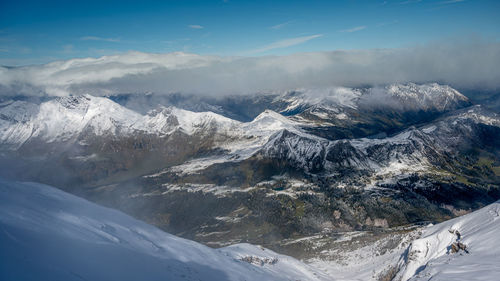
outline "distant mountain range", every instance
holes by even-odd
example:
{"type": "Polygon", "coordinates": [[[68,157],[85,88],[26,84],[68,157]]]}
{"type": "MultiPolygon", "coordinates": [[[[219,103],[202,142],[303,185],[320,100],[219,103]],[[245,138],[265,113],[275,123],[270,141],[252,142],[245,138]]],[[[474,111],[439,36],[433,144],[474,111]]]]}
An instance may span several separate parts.
{"type": "Polygon", "coordinates": [[[475,105],[455,89],[445,85],[408,83],[377,87],[312,89],[221,97],[203,97],[185,94],[155,95],[126,94],[106,97],[88,95],[61,97],[37,101],[15,97],[0,104],[0,152],[1,176],[50,184],[104,205],[118,209],[175,234],[214,246],[243,242],[256,243],[301,258],[308,258],[320,251],[282,244],[287,239],[295,240],[314,235],[328,235],[341,231],[385,231],[414,223],[445,220],[493,202],[500,198],[500,115],[480,105],[475,105]]]}

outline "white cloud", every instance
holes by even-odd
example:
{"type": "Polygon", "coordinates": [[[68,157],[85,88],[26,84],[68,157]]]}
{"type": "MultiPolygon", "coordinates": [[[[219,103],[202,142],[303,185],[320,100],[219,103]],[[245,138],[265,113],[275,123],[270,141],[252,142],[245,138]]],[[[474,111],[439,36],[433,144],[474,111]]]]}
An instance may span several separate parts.
{"type": "Polygon", "coordinates": [[[85,37],[81,37],[80,40],[85,41],[97,41],[114,42],[120,42],[120,39],[114,38],[106,38],[94,36],[83,36],[85,37]]]}
{"type": "Polygon", "coordinates": [[[358,26],[348,29],[340,30],[340,32],[345,32],[349,33],[363,30],[367,28],[366,26],[358,26]]]}
{"type": "Polygon", "coordinates": [[[204,27],[200,25],[192,24],[194,25],[188,25],[189,28],[194,29],[203,29],[204,27]]]}
{"type": "Polygon", "coordinates": [[[62,95],[88,93],[96,95],[103,95],[116,93],[145,92],[165,93],[180,92],[215,95],[276,91],[300,88],[320,88],[337,86],[354,87],[364,85],[377,85],[401,82],[439,82],[460,88],[500,90],[500,69],[497,64],[500,59],[500,42],[484,42],[477,38],[460,40],[452,40],[410,48],[339,51],[294,54],[286,56],[237,57],[204,56],[182,53],[155,54],[135,52],[97,58],[86,58],[55,62],[47,64],[10,68],[0,67],[0,95],[62,95]]]}
{"type": "Polygon", "coordinates": [[[289,21],[285,22],[271,26],[270,28],[276,30],[280,29],[290,24],[291,22],[292,24],[292,21],[289,21]]]}
{"type": "Polygon", "coordinates": [[[253,50],[248,53],[253,54],[260,53],[275,49],[284,48],[304,43],[313,39],[318,38],[322,36],[322,34],[317,34],[315,35],[307,36],[292,38],[282,40],[274,42],[270,44],[254,50],[253,50]]]}
{"type": "Polygon", "coordinates": [[[423,0],[408,0],[400,2],[400,4],[409,4],[418,3],[422,1],[423,0]]]}
{"type": "Polygon", "coordinates": [[[448,1],[443,1],[438,4],[451,4],[456,3],[465,2],[465,0],[446,0],[448,1]]]}

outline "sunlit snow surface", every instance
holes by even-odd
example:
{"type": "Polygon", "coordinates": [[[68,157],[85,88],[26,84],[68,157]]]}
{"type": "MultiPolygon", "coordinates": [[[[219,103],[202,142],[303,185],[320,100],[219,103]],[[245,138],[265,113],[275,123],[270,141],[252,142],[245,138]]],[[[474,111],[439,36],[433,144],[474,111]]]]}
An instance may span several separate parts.
{"type": "Polygon", "coordinates": [[[17,183],[0,180],[0,280],[197,280],[331,280],[326,275],[290,257],[281,255],[260,247],[247,244],[242,244],[220,249],[212,249],[197,243],[168,234],[152,226],[134,219],[120,212],[99,206],[49,186],[33,183],[17,183]],[[255,261],[250,263],[241,259],[255,261]]]}
{"type": "Polygon", "coordinates": [[[414,241],[409,249],[407,262],[400,274],[403,280],[500,280],[500,249],[499,245],[500,221],[500,201],[494,203],[474,212],[427,228],[420,239],[414,241]],[[451,244],[457,241],[465,244],[467,252],[461,250],[457,253],[451,253],[451,244]],[[455,233],[457,230],[460,234],[460,240],[455,233]]]}

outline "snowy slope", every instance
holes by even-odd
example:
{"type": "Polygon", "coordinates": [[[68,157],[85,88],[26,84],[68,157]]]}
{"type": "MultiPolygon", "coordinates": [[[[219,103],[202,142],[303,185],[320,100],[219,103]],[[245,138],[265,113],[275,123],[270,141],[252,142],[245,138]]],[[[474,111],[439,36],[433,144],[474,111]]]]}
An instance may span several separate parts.
{"type": "Polygon", "coordinates": [[[279,255],[269,250],[247,244],[237,245],[217,250],[209,248],[200,244],[165,233],[154,227],[134,219],[120,212],[105,208],[48,186],[34,183],[22,183],[0,180],[0,261],[0,280],[196,280],[330,280],[324,274],[290,257],[279,255]]]}
{"type": "Polygon", "coordinates": [[[162,107],[158,109],[150,111],[144,118],[144,124],[138,124],[137,129],[145,131],[151,134],[164,135],[170,134],[177,130],[179,130],[190,135],[200,132],[206,132],[212,130],[221,134],[230,134],[232,131],[237,130],[237,126],[241,123],[211,112],[194,112],[173,107],[162,107]]]}
{"type": "Polygon", "coordinates": [[[404,280],[498,280],[500,273],[500,249],[497,244],[500,230],[500,201],[494,203],[472,213],[426,228],[421,237],[412,243],[408,251],[407,261],[403,266],[398,277],[404,280]],[[466,249],[453,253],[451,245],[458,242],[466,245],[466,249]]]}
{"type": "Polygon", "coordinates": [[[440,280],[462,280],[466,281],[475,280],[499,280],[500,272],[500,250],[498,246],[498,234],[500,230],[500,200],[472,213],[435,225],[430,225],[426,227],[419,227],[410,232],[399,234],[393,233],[394,236],[401,235],[402,239],[392,241],[400,241],[398,245],[388,251],[382,251],[387,239],[391,241],[393,237],[381,239],[367,246],[351,251],[346,247],[345,251],[331,250],[338,256],[343,257],[330,261],[317,258],[308,261],[315,267],[326,271],[337,280],[391,280],[395,281],[440,280]],[[466,245],[467,252],[461,250],[452,254],[451,245],[458,242],[466,245]]]}
{"type": "MultiPolygon", "coordinates": [[[[231,138],[230,140],[224,139],[219,142],[214,143],[226,152],[214,156],[197,158],[177,166],[172,167],[166,170],[156,174],[150,175],[147,177],[154,177],[169,171],[181,174],[188,174],[196,172],[218,163],[240,161],[249,158],[261,149],[273,138],[282,131],[286,130],[291,131],[297,134],[304,135],[298,123],[293,121],[282,115],[271,110],[265,110],[250,122],[241,123],[234,120],[225,127],[218,127],[219,133],[231,138]]],[[[205,114],[216,115],[220,118],[226,118],[211,112],[201,113],[189,112],[193,114],[205,114]]],[[[181,111],[190,112],[184,110],[176,109],[176,111],[181,111]]],[[[220,120],[217,124],[223,124],[220,120]]],[[[316,138],[310,134],[310,137],[316,138]]]]}
{"type": "Polygon", "coordinates": [[[5,145],[17,148],[30,139],[39,139],[48,143],[59,141],[67,141],[81,133],[86,129],[91,129],[96,135],[126,133],[133,131],[142,120],[142,116],[132,111],[126,109],[105,98],[99,98],[88,95],[83,96],[59,98],[42,103],[39,106],[24,102],[16,102],[0,109],[0,141],[5,145]]]}

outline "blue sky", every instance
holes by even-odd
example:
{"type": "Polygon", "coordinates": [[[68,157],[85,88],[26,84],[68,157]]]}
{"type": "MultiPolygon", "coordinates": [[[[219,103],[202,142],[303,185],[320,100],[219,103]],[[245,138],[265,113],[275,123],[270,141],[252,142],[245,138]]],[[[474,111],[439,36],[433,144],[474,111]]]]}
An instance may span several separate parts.
{"type": "Polygon", "coordinates": [[[79,57],[95,57],[132,51],[163,53],[176,51],[227,56],[283,55],[300,52],[312,52],[348,49],[396,48],[425,44],[429,42],[473,36],[493,41],[500,40],[500,1],[474,0],[444,0],[432,1],[426,0],[374,1],[264,1],[260,0],[246,1],[227,0],[201,1],[92,1],[12,1],[0,0],[0,65],[18,65],[44,63],[51,61],[79,57]]]}

